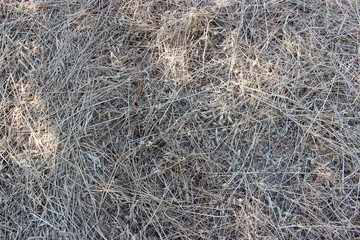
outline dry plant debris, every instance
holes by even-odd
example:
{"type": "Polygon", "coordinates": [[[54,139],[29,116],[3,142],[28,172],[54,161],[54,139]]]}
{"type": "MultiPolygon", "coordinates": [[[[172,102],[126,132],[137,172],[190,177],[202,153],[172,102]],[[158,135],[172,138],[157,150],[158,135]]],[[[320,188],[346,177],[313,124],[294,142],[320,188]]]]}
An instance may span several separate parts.
{"type": "Polygon", "coordinates": [[[156,0],[20,1],[0,1],[0,239],[354,239],[360,237],[360,97],[359,92],[360,66],[360,5],[358,1],[334,0],[315,1],[305,0],[236,1],[222,0],[156,0]]]}

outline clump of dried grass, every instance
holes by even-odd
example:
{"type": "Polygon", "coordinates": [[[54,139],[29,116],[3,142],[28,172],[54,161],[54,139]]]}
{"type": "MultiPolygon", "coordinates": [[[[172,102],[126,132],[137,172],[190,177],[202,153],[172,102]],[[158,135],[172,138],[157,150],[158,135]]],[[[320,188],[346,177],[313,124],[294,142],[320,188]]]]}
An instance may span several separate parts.
{"type": "Polygon", "coordinates": [[[355,238],[360,237],[359,216],[360,123],[359,82],[359,5],[357,1],[199,1],[143,1],[1,1],[0,22],[1,51],[0,58],[0,117],[0,237],[8,239],[51,238],[90,239],[247,239],[278,238],[282,239],[355,238]]]}

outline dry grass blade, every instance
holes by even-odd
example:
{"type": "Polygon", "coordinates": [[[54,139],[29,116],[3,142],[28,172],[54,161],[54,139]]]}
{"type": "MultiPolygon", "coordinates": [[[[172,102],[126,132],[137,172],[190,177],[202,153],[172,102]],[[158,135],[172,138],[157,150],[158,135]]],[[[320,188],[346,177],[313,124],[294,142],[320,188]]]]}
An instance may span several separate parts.
{"type": "Polygon", "coordinates": [[[0,239],[356,239],[360,237],[360,81],[360,6],[358,1],[313,0],[269,1],[192,0],[66,1],[19,1],[1,0],[0,5],[0,239]]]}

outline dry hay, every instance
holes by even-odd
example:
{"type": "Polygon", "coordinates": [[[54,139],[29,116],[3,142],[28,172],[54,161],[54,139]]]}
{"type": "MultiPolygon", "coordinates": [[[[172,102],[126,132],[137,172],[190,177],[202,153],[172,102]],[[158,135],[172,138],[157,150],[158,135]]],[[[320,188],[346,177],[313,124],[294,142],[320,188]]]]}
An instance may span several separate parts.
{"type": "Polygon", "coordinates": [[[147,1],[8,1],[1,0],[0,8],[0,77],[0,239],[341,239],[360,238],[359,193],[360,146],[359,47],[359,1],[258,1],[195,0],[147,1]]]}

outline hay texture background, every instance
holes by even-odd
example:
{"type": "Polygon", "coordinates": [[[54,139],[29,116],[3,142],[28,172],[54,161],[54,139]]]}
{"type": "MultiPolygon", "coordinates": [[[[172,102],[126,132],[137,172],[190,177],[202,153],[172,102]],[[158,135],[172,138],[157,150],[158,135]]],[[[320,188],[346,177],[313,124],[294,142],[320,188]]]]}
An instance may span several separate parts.
{"type": "Polygon", "coordinates": [[[302,0],[281,1],[174,0],[80,1],[0,1],[0,239],[354,239],[360,237],[360,97],[359,93],[360,5],[358,1],[333,0],[319,1],[302,0]]]}

